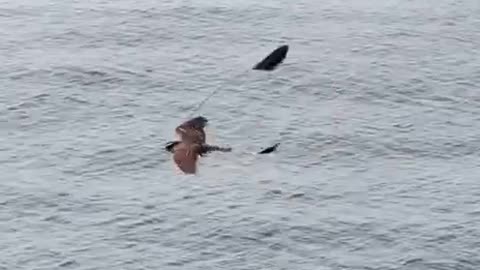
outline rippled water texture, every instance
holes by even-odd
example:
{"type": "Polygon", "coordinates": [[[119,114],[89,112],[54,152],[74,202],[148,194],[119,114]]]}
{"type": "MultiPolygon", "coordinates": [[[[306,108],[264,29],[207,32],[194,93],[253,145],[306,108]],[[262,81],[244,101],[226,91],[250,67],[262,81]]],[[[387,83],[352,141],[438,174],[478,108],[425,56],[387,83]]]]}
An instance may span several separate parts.
{"type": "Polygon", "coordinates": [[[289,269],[373,269],[478,270],[480,266],[480,125],[480,4],[478,0],[403,1],[399,0],[199,1],[106,1],[0,0],[0,270],[40,269],[289,269]],[[193,107],[216,88],[218,92],[198,113],[209,118],[208,140],[215,144],[233,146],[233,153],[213,153],[200,161],[198,177],[179,174],[162,146],[174,137],[173,129],[190,115],[193,107]],[[251,67],[282,43],[291,46],[285,62],[274,72],[253,71],[251,67]],[[281,141],[279,151],[271,155],[253,155],[258,150],[281,141]]]}

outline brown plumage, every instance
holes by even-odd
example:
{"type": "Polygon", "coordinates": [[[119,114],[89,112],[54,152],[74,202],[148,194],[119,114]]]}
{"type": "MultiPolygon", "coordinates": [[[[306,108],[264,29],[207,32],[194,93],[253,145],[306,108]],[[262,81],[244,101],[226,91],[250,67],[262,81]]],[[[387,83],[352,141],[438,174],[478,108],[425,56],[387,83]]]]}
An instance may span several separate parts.
{"type": "Polygon", "coordinates": [[[197,170],[197,166],[196,165],[198,160],[198,156],[201,155],[200,146],[199,144],[189,144],[181,142],[175,146],[173,152],[173,159],[176,164],[180,170],[187,174],[195,174],[197,170]]]}
{"type": "Polygon", "coordinates": [[[198,157],[212,151],[220,151],[227,152],[231,151],[231,148],[214,146],[206,144],[206,138],[204,129],[208,121],[205,117],[200,116],[189,120],[176,127],[175,130],[176,134],[180,137],[180,141],[174,141],[169,143],[165,148],[169,152],[173,153],[173,160],[181,171],[186,174],[195,174],[197,171],[197,165],[198,157]]]}
{"type": "Polygon", "coordinates": [[[175,132],[180,138],[181,142],[197,143],[204,144],[206,141],[206,136],[204,130],[208,122],[208,121],[205,117],[199,116],[184,122],[175,128],[175,132]]]}

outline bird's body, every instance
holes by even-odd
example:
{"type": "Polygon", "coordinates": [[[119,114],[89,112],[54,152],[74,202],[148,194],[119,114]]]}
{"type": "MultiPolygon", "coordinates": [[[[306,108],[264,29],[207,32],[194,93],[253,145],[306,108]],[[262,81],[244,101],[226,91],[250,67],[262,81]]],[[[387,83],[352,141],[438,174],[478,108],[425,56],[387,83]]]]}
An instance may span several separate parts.
{"type": "Polygon", "coordinates": [[[175,163],[176,163],[180,170],[187,174],[196,174],[196,164],[198,160],[198,156],[200,155],[200,145],[196,144],[188,144],[181,142],[173,147],[173,154],[174,152],[173,159],[175,163]]]}
{"type": "Polygon", "coordinates": [[[176,134],[180,137],[180,141],[175,141],[168,143],[165,149],[173,154],[173,159],[180,170],[186,174],[196,174],[198,157],[210,152],[215,151],[229,152],[232,148],[215,146],[206,144],[206,141],[204,129],[208,121],[206,118],[200,116],[189,120],[176,127],[176,134]]]}

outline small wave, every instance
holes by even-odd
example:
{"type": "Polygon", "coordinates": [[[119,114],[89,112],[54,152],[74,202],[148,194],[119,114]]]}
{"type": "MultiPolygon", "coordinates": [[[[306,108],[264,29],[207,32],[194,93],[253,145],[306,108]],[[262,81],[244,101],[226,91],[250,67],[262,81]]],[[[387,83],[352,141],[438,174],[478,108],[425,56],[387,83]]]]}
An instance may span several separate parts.
{"type": "Polygon", "coordinates": [[[65,261],[59,264],[58,266],[62,268],[67,267],[71,267],[79,264],[74,260],[68,260],[66,261],[65,261]]]}

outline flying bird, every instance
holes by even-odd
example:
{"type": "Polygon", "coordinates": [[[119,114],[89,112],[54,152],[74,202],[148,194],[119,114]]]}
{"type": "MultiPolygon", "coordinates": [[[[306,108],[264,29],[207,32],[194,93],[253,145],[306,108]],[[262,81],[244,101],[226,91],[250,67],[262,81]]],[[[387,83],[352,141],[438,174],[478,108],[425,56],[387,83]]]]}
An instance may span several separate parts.
{"type": "Polygon", "coordinates": [[[288,45],[282,45],[276,49],[272,52],[260,62],[256,64],[253,68],[255,70],[262,70],[271,71],[275,69],[286,57],[289,47],[288,45]]]}
{"type": "Polygon", "coordinates": [[[176,135],[180,137],[180,141],[171,141],[165,146],[165,150],[173,153],[173,159],[180,170],[186,174],[196,174],[198,157],[213,151],[230,152],[232,149],[228,147],[221,147],[207,144],[206,141],[204,129],[209,121],[205,117],[199,116],[186,121],[175,128],[176,135]]]}

